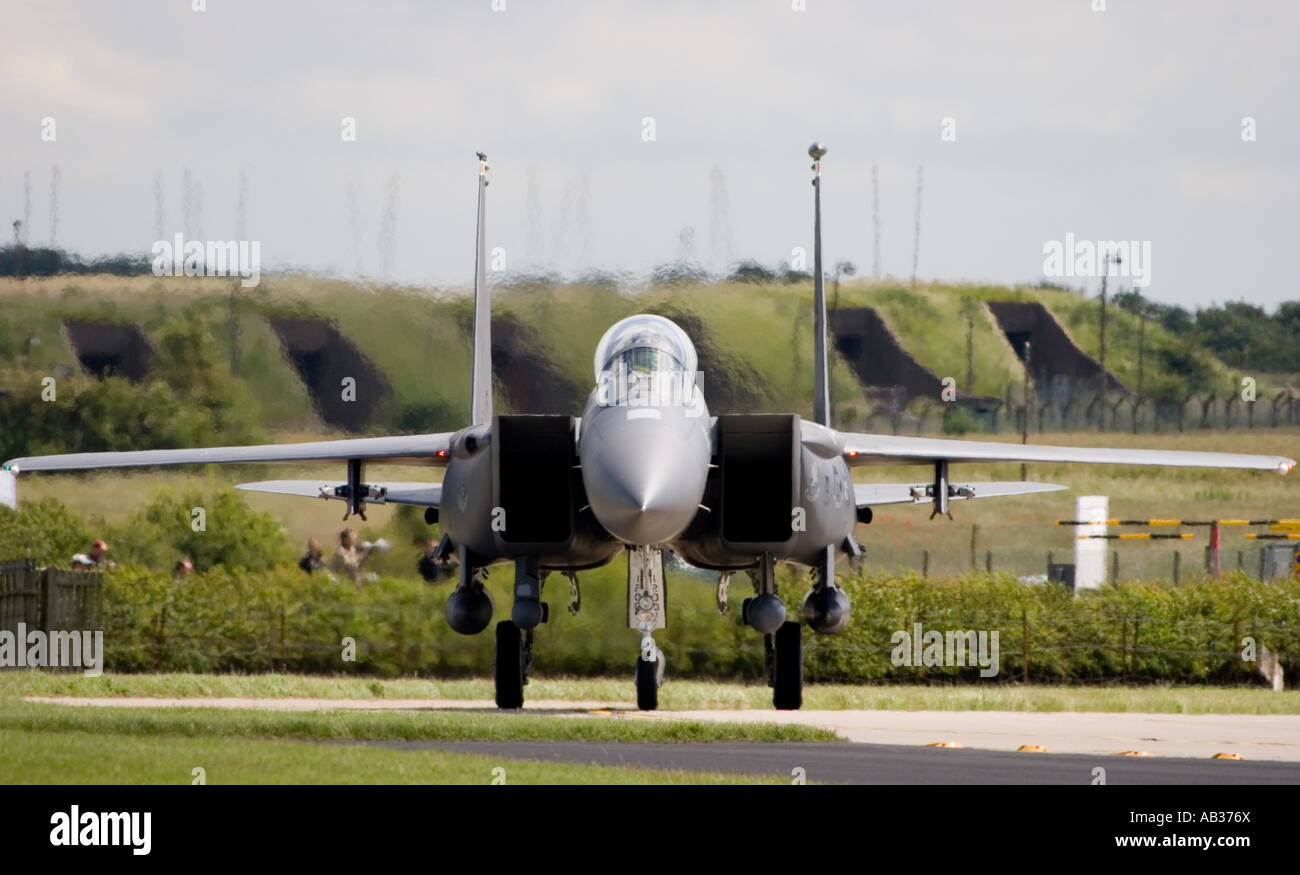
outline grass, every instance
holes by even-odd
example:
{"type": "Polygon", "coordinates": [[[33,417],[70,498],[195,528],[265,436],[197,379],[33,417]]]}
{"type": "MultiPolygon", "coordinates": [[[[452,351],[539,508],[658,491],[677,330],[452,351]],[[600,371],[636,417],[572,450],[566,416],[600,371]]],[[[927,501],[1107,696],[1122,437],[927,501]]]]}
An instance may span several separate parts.
{"type": "MultiPolygon", "coordinates": [[[[805,686],[804,709],[977,710],[1215,714],[1300,714],[1300,692],[1275,693],[1266,689],[1162,686],[1136,687],[1027,686],[826,685],[805,686]]],[[[362,699],[451,698],[491,701],[493,693],[490,679],[438,680],[269,675],[104,675],[98,678],[32,671],[0,673],[0,698],[9,699],[26,696],[291,697],[362,699]]],[[[660,691],[660,707],[666,710],[771,708],[771,692],[766,686],[726,682],[669,680],[660,691]]],[[[469,737],[495,724],[523,739],[567,718],[531,716],[525,711],[497,724],[489,714],[456,715],[422,714],[408,723],[394,722],[384,731],[444,734],[455,730],[469,737]],[[441,716],[485,718],[483,724],[470,720],[440,724],[428,718],[441,716]]],[[[549,699],[626,702],[633,692],[629,681],[621,678],[536,678],[529,683],[528,694],[531,699],[549,699]]],[[[655,721],[602,721],[568,718],[581,724],[572,731],[592,732],[591,724],[627,724],[610,730],[620,736],[609,740],[674,740],[629,736],[623,733],[656,732],[672,724],[655,721]]],[[[381,717],[364,711],[302,731],[319,733],[313,737],[348,737],[321,733],[371,731],[364,718],[381,717]]],[[[743,730],[767,734],[774,731],[770,725],[743,726],[743,730]]],[[[0,710],[0,725],[10,725],[16,713],[0,710]]],[[[683,723],[685,734],[709,731],[683,723]]],[[[765,736],[746,740],[799,740],[765,736]]],[[[742,728],[720,725],[728,732],[739,732],[742,728]]],[[[231,718],[228,725],[239,726],[242,721],[231,718]]],[[[700,736],[675,740],[707,740],[700,736]]],[[[389,711],[381,723],[396,715],[389,711]]]]}
{"type": "Polygon", "coordinates": [[[497,712],[488,702],[486,712],[293,712],[195,707],[166,708],[99,708],[0,700],[0,783],[65,784],[189,784],[194,767],[204,768],[209,784],[383,784],[400,783],[491,784],[494,768],[505,768],[507,784],[709,784],[786,783],[759,777],[572,764],[554,764],[422,749],[402,750],[385,747],[382,743],[472,741],[593,741],[597,742],[836,741],[835,733],[812,727],[618,719],[497,712]]]}
{"type": "Polygon", "coordinates": [[[552,784],[787,784],[786,778],[538,762],[485,755],[453,753],[435,750],[396,750],[380,747],[224,738],[106,736],[92,732],[70,731],[57,734],[5,728],[0,730],[0,784],[191,784],[195,768],[202,768],[207,784],[436,784],[487,785],[502,776],[507,785],[552,784]]]}
{"type": "Polygon", "coordinates": [[[290,739],[324,741],[551,741],[574,740],[601,742],[700,742],[723,741],[777,742],[836,740],[833,732],[809,727],[772,724],[723,724],[686,721],[631,720],[499,711],[487,700],[484,712],[440,711],[285,711],[199,707],[153,708],[114,708],[8,701],[0,703],[0,727],[40,732],[86,731],[112,735],[163,735],[290,739]]]}

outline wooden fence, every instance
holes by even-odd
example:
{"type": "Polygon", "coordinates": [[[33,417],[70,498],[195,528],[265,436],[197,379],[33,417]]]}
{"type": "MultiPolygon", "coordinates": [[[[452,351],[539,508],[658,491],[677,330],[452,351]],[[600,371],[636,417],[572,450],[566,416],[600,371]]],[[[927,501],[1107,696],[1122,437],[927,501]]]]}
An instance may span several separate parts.
{"type": "Polygon", "coordinates": [[[17,633],[20,622],[29,630],[62,631],[90,631],[103,629],[103,579],[99,573],[71,571],[53,568],[37,568],[31,559],[0,561],[0,630],[17,633]]]}

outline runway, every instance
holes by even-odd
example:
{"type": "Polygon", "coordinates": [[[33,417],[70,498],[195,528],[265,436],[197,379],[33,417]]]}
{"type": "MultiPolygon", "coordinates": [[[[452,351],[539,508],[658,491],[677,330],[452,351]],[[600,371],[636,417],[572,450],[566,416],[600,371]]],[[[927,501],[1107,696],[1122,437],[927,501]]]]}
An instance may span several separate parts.
{"type": "Polygon", "coordinates": [[[342,742],[352,744],[370,744],[404,750],[437,749],[516,759],[730,773],[795,779],[799,768],[806,782],[838,784],[1104,784],[1111,785],[1170,784],[1181,785],[1300,784],[1300,763],[1258,762],[1197,759],[1035,754],[909,746],[826,742],[784,743],[674,743],[524,742],[342,742]]]}

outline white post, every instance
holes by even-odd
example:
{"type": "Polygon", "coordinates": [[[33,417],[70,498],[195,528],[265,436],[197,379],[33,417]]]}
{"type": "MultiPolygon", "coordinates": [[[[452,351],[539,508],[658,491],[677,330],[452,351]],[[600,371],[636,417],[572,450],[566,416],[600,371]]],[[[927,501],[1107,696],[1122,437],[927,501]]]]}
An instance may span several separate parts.
{"type": "Polygon", "coordinates": [[[16,477],[14,473],[8,469],[0,468],[0,505],[16,509],[17,504],[16,477]]]}
{"type": "Polygon", "coordinates": [[[1076,501],[1075,520],[1090,522],[1076,527],[1075,558],[1075,592],[1085,589],[1098,589],[1106,579],[1107,540],[1085,536],[1107,534],[1108,500],[1107,496],[1079,496],[1076,501]]]}

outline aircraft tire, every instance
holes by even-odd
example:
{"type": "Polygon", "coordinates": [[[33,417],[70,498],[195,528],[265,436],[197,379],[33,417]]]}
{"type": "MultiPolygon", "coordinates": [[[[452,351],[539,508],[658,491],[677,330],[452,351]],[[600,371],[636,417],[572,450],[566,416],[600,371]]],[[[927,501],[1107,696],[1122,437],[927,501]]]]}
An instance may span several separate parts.
{"type": "Polygon", "coordinates": [[[657,692],[658,688],[657,669],[657,664],[638,657],[636,668],[636,680],[637,702],[639,710],[653,711],[657,709],[657,692]]]}
{"type": "Polygon", "coordinates": [[[779,710],[798,710],[802,704],[803,662],[802,657],[801,626],[798,622],[787,621],[775,632],[774,687],[773,705],[779,710]]]}
{"type": "Polygon", "coordinates": [[[523,704],[523,689],[524,679],[522,651],[523,641],[521,629],[510,620],[498,622],[496,629],[495,672],[495,702],[500,709],[520,709],[523,704]]]}

